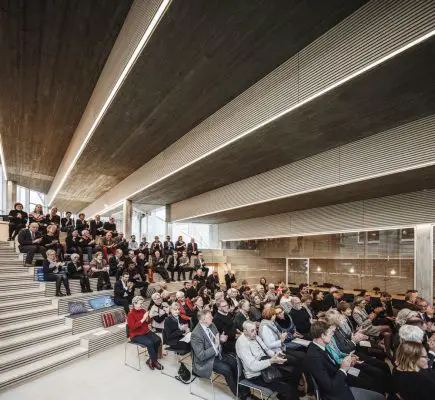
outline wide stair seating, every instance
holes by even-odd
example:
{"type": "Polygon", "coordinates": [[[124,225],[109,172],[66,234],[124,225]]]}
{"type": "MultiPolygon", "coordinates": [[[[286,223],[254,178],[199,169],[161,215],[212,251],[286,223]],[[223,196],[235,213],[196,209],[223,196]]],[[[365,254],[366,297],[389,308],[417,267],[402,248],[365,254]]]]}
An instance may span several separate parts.
{"type": "MultiPolygon", "coordinates": [[[[82,294],[78,280],[70,280],[71,296],[55,298],[55,282],[35,282],[35,268],[25,268],[21,256],[17,257],[14,242],[0,242],[0,391],[58,368],[79,358],[87,357],[98,350],[102,350],[125,340],[125,323],[104,329],[101,314],[113,309],[122,310],[119,306],[72,316],[68,316],[68,301],[81,301],[90,309],[88,302],[90,298],[102,295],[113,295],[113,290],[96,292],[96,279],[91,279],[91,287],[95,292],[82,294]]],[[[148,290],[148,295],[159,289],[161,279],[158,274],[154,274],[154,279],[157,283],[151,284],[148,290]]],[[[177,284],[168,284],[168,290],[174,291],[181,286],[177,284]]],[[[113,286],[116,279],[111,278],[113,286]]]]}

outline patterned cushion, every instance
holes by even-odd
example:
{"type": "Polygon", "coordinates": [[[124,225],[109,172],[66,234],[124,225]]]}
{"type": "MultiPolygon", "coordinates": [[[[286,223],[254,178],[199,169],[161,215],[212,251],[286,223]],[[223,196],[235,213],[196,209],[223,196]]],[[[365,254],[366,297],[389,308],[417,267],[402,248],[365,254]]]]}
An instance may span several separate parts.
{"type": "Polygon", "coordinates": [[[115,324],[116,325],[120,324],[125,322],[126,318],[125,319],[125,314],[124,310],[114,310],[113,312],[113,316],[115,324]]]}
{"type": "Polygon", "coordinates": [[[114,304],[112,297],[107,295],[108,296],[102,296],[96,297],[89,299],[89,303],[90,307],[94,310],[96,310],[113,306],[114,304]]]}
{"type": "Polygon", "coordinates": [[[114,316],[112,312],[105,312],[101,314],[102,316],[103,327],[107,328],[116,324],[115,323],[114,316]]]}
{"type": "Polygon", "coordinates": [[[83,313],[86,313],[87,311],[85,303],[79,301],[75,302],[71,302],[73,301],[69,302],[68,303],[68,313],[71,315],[83,313]]]}

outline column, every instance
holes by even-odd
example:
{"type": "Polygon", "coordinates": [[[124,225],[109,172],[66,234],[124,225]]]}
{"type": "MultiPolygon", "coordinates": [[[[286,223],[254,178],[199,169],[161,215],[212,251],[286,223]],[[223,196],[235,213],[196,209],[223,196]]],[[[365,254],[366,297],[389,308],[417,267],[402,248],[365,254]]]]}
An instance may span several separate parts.
{"type": "Polygon", "coordinates": [[[12,208],[13,210],[15,204],[17,200],[17,185],[15,181],[9,181],[8,179],[7,184],[7,207],[5,211],[6,215],[12,208]]]}
{"type": "Polygon", "coordinates": [[[433,228],[431,224],[421,224],[415,226],[414,237],[414,252],[415,256],[414,260],[414,288],[419,291],[419,296],[424,297],[431,305],[433,300],[433,228]]]}
{"type": "Polygon", "coordinates": [[[211,249],[220,249],[222,246],[218,236],[218,224],[210,224],[209,227],[209,244],[211,249]]]}
{"type": "Polygon", "coordinates": [[[124,200],[123,207],[123,229],[124,237],[128,240],[130,237],[132,233],[132,220],[133,212],[132,201],[130,200],[124,200]]]}
{"type": "Polygon", "coordinates": [[[165,208],[165,237],[169,235],[172,239],[172,232],[171,213],[171,209],[170,205],[166,205],[165,208]]]}

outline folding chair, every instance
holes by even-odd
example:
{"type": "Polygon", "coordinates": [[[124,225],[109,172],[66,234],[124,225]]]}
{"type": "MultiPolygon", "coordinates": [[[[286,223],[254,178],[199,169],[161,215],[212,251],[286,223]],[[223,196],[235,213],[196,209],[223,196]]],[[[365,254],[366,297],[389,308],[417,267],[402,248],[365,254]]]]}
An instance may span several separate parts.
{"type": "Polygon", "coordinates": [[[239,380],[243,371],[241,359],[237,356],[236,355],[237,363],[237,367],[238,371],[237,376],[237,392],[235,398],[237,400],[239,397],[239,386],[243,386],[253,390],[259,392],[262,400],[266,399],[270,399],[270,398],[275,392],[265,387],[260,386],[253,383],[246,379],[239,380]]]}
{"type": "MultiPolygon", "coordinates": [[[[178,365],[180,363],[189,357],[191,352],[190,350],[179,350],[173,349],[169,346],[165,347],[162,348],[166,351],[167,351],[176,355],[176,359],[178,365]]],[[[169,373],[164,371],[167,371],[167,369],[162,369],[160,374],[165,375],[171,377],[175,379],[177,375],[172,375],[169,373]]],[[[162,335],[162,340],[163,346],[166,344],[166,336],[165,331],[163,328],[162,335]]]]}
{"type": "Polygon", "coordinates": [[[310,375],[312,381],[313,387],[314,392],[316,400],[321,400],[320,391],[320,390],[317,383],[312,375],[310,375]]]}
{"type": "Polygon", "coordinates": [[[132,342],[129,337],[129,330],[127,322],[126,324],[126,339],[127,339],[125,343],[125,354],[124,365],[134,369],[137,371],[141,371],[141,365],[140,356],[143,354],[148,354],[148,350],[143,346],[139,344],[132,342]],[[134,345],[136,346],[138,363],[139,367],[140,368],[137,368],[127,363],[127,347],[129,344],[134,345]],[[142,347],[143,351],[139,351],[142,347]]]}

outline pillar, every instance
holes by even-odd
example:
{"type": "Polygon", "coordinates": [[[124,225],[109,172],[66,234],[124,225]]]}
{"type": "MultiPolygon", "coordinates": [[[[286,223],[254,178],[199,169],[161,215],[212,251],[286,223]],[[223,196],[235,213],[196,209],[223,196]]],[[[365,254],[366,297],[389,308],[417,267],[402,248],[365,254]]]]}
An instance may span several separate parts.
{"type": "Polygon", "coordinates": [[[132,224],[133,210],[132,201],[130,200],[124,200],[123,207],[123,228],[124,238],[125,236],[128,240],[129,239],[132,233],[132,224]]]}
{"type": "Polygon", "coordinates": [[[210,224],[209,227],[209,244],[211,249],[218,249],[222,248],[222,245],[220,241],[219,240],[218,229],[218,225],[216,224],[210,224]]]}
{"type": "Polygon", "coordinates": [[[12,208],[13,210],[15,204],[17,200],[17,185],[15,181],[12,181],[8,180],[7,183],[7,208],[5,211],[6,215],[12,208]]]}
{"type": "Polygon", "coordinates": [[[414,231],[414,288],[419,291],[419,296],[424,297],[431,305],[433,301],[433,226],[430,224],[420,224],[415,226],[414,231]]]}
{"type": "Polygon", "coordinates": [[[171,213],[171,209],[170,205],[166,205],[165,208],[165,237],[169,235],[172,239],[172,232],[171,213]]]}

